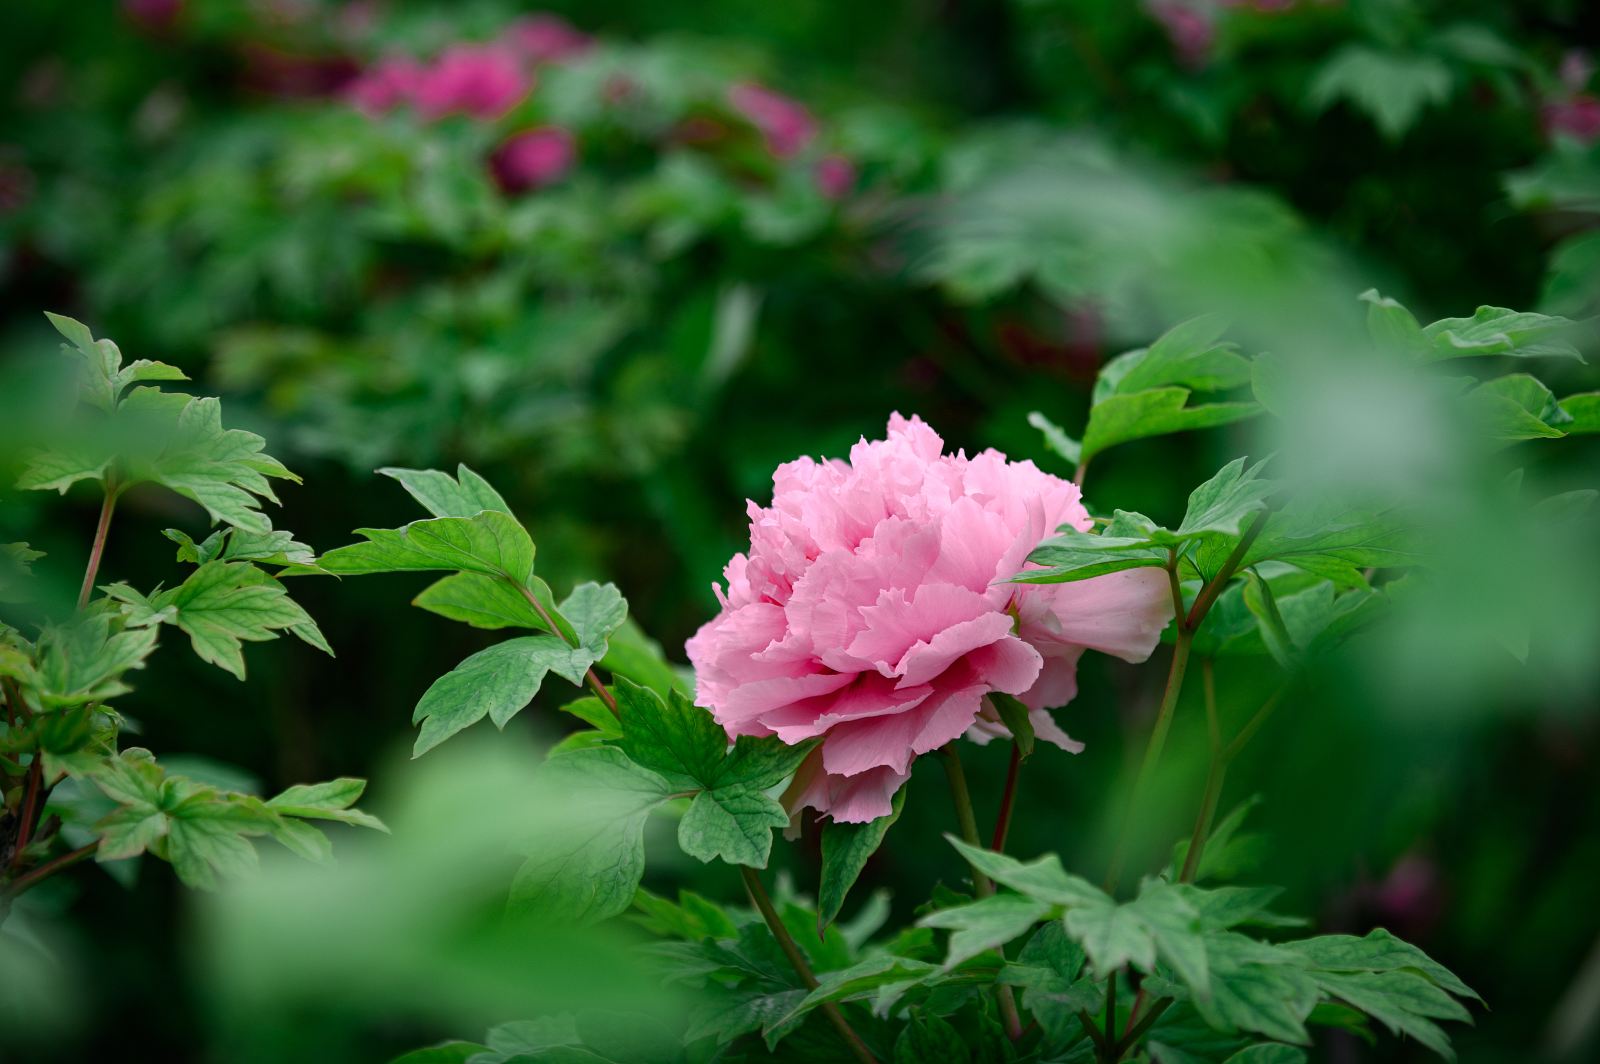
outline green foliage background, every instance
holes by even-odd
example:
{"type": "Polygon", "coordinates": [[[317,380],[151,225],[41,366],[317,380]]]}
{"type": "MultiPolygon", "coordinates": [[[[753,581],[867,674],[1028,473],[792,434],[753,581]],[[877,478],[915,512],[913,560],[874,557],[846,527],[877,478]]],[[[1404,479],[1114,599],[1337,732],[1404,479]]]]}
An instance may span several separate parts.
{"type": "MultiPolygon", "coordinates": [[[[372,121],[333,97],[352,66],[385,52],[490,36],[520,9],[503,3],[377,5],[370,26],[335,4],[188,3],[175,23],[139,21],[128,6],[37,3],[13,4],[0,48],[0,472],[8,485],[42,415],[29,401],[57,343],[39,309],[70,312],[130,354],[178,365],[302,477],[273,519],[320,552],[415,516],[376,466],[475,467],[498,486],[538,540],[540,572],[560,596],[588,579],[622,586],[632,615],[680,663],[682,642],[716,608],[708,586],[744,537],[742,499],[765,499],[773,466],[801,453],[839,455],[896,410],[920,413],[956,447],[994,447],[1070,475],[1026,416],[1037,409],[1079,437],[1099,365],[1196,312],[1222,311],[1259,347],[1288,336],[1325,348],[1366,314],[1355,293],[1376,286],[1431,322],[1487,304],[1587,317],[1600,305],[1600,149],[1548,128],[1567,49],[1600,46],[1600,22],[1586,4],[1304,0],[1285,11],[1193,3],[1214,29],[1203,58],[1184,58],[1147,6],[1115,0],[844,4],[598,0],[562,12],[603,41],[600,54],[546,75],[526,111],[503,123],[372,121]],[[484,162],[510,128],[551,120],[577,129],[580,161],[568,179],[525,197],[500,193],[484,162]],[[821,127],[812,156],[776,162],[721,103],[727,84],[755,79],[806,102],[821,127]],[[817,192],[808,169],[823,152],[851,158],[858,183],[837,203],[817,192]],[[620,73],[631,77],[639,111],[597,112],[586,100],[620,73]],[[710,146],[687,145],[671,131],[710,115],[722,128],[710,146]]],[[[1600,811],[1593,613],[1594,559],[1578,552],[1569,571],[1520,570],[1555,634],[1522,670],[1440,655],[1451,636],[1415,643],[1391,676],[1323,674],[1232,769],[1228,805],[1256,794],[1257,878],[1289,888],[1278,908],[1356,935],[1386,925],[1458,972],[1492,1007],[1454,1037],[1462,1060],[1526,1060],[1549,1047],[1561,1003],[1596,947],[1600,811]]],[[[294,590],[339,657],[283,640],[247,649],[250,684],[183,658],[146,671],[126,705],[155,749],[180,751],[269,792],[301,780],[370,775],[369,802],[402,803],[412,707],[431,682],[493,639],[412,608],[405,580],[304,580],[294,590]]],[[[130,887],[90,872],[47,900],[75,915],[61,942],[71,986],[34,1011],[40,1038],[27,1059],[213,1059],[231,1037],[191,947],[199,934],[178,884],[145,868],[130,887]]],[[[1023,777],[1012,853],[1060,852],[1068,867],[1101,868],[1159,688],[1121,663],[1085,659],[1080,698],[1061,718],[1086,753],[1041,752],[1023,777]]],[[[1134,509],[1176,528],[1178,500],[1235,454],[1271,447],[1240,426],[1129,443],[1096,460],[1087,496],[1097,512],[1134,509]]],[[[942,778],[919,767],[901,818],[862,877],[905,916],[931,883],[964,874],[938,838],[951,824],[942,778]]],[[[3,492],[0,531],[49,553],[53,598],[70,603],[95,501],[3,492]]],[[[124,500],[103,573],[148,588],[172,567],[161,528],[207,531],[199,510],[137,491],[124,500]]],[[[462,1031],[431,1020],[307,1007],[295,1046],[365,1060],[462,1031]]],[[[1193,689],[1167,748],[1177,766],[1137,859],[1153,869],[1181,833],[1205,767],[1205,727],[1193,689]]],[[[1224,715],[1241,723],[1276,682],[1258,657],[1218,668],[1224,715]]],[[[1587,485],[1600,459],[1592,434],[1537,459],[1536,481],[1552,490],[1587,485]]],[[[727,867],[661,863],[646,884],[735,898],[727,867]]],[[[774,858],[812,892],[820,859],[814,833],[774,858]]],[[[994,746],[967,759],[978,798],[998,793],[1006,753],[994,746]]],[[[1593,367],[1563,361],[1544,376],[1558,395],[1594,389],[1593,367]]],[[[558,738],[557,713],[525,712],[508,729],[521,740],[558,738]]],[[[1418,1048],[1335,1046],[1333,1059],[1410,1059],[1418,1048]]],[[[1465,534],[1486,570],[1494,542],[1465,534]]]]}

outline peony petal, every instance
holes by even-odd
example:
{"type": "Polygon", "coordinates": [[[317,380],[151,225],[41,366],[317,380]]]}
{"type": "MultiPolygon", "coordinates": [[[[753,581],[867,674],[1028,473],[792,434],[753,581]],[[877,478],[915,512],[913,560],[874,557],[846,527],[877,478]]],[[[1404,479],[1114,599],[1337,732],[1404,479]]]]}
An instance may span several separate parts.
{"type": "Polygon", "coordinates": [[[1047,596],[1056,624],[1053,640],[1090,648],[1136,663],[1148,659],[1173,613],[1170,588],[1165,571],[1154,568],[1139,568],[1065,584],[1040,586],[1047,596]]]}

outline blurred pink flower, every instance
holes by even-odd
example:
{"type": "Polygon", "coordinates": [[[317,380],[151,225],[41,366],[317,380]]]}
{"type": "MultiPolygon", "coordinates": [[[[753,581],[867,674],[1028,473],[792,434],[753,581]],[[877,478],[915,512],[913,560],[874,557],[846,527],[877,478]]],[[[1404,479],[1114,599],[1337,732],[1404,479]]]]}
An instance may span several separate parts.
{"type": "Polygon", "coordinates": [[[854,190],[858,175],[854,163],[845,155],[836,153],[825,156],[816,163],[813,173],[816,186],[823,196],[831,200],[842,200],[854,190]]]}
{"type": "Polygon", "coordinates": [[[1575,140],[1586,146],[1600,140],[1600,98],[1593,94],[1584,92],[1574,94],[1564,99],[1548,102],[1541,109],[1541,116],[1546,133],[1552,136],[1561,135],[1575,140]]]}
{"type": "Polygon", "coordinates": [[[421,75],[415,87],[415,102],[423,118],[434,119],[457,113],[488,120],[501,118],[526,97],[533,87],[532,76],[524,71],[517,56],[504,45],[457,44],[447,48],[421,75]]]}
{"type": "Polygon", "coordinates": [[[122,0],[121,9],[126,17],[140,27],[149,30],[164,30],[173,26],[181,15],[184,7],[184,0],[122,0]]]}
{"type": "Polygon", "coordinates": [[[521,55],[535,62],[557,62],[582,53],[592,47],[592,38],[578,30],[562,18],[549,14],[540,14],[516,19],[505,29],[504,40],[521,55]]]}
{"type": "Polygon", "coordinates": [[[357,108],[370,115],[382,114],[412,101],[422,80],[424,71],[420,64],[407,57],[392,57],[383,59],[357,76],[345,89],[345,96],[357,108]]]}
{"type": "Polygon", "coordinates": [[[1150,14],[1164,29],[1180,62],[1191,68],[1203,67],[1210,57],[1215,38],[1215,27],[1210,16],[1185,0],[1148,0],[1146,8],[1150,14]]]}
{"type": "Polygon", "coordinates": [[[507,139],[491,157],[491,169],[501,188],[509,193],[518,193],[543,187],[558,181],[568,173],[575,161],[576,153],[574,139],[568,130],[557,127],[542,127],[518,133],[507,139]]]}
{"type": "Polygon", "coordinates": [[[776,469],[772,506],[749,504],[751,547],[725,567],[727,589],[715,588],[723,609],[686,644],[697,677],[698,697],[730,735],[776,735],[789,744],[824,737],[790,789],[790,808],[812,807],[840,822],[865,822],[885,815],[914,758],[964,735],[979,742],[1008,734],[984,698],[993,691],[1016,695],[1030,708],[1037,736],[1068,750],[1079,749],[1047,713],[1076,695],[1076,662],[1087,647],[1139,662],[1149,656],[1172,612],[1164,573],[1143,568],[1065,585],[1007,584],[1041,540],[1065,523],[1084,530],[1092,526],[1076,486],[990,449],[974,457],[943,454],[942,439],[919,418],[889,420],[887,440],[856,443],[848,461],[799,459],[776,469]]]}
{"type": "Polygon", "coordinates": [[[753,83],[739,83],[730,87],[728,94],[729,104],[761,132],[770,153],[783,159],[796,154],[813,140],[817,132],[817,123],[804,106],[788,97],[753,83]]]}

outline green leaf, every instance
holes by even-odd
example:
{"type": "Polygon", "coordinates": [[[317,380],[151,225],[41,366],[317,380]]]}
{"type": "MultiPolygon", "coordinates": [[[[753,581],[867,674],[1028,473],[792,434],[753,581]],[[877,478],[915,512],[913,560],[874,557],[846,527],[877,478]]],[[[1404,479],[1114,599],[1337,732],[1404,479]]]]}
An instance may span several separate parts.
{"type": "Polygon", "coordinates": [[[1533,312],[1520,312],[1492,306],[1480,306],[1471,318],[1446,318],[1426,326],[1423,331],[1428,343],[1422,360],[1433,361],[1461,357],[1489,356],[1532,357],[1563,357],[1583,360],[1580,351],[1567,339],[1575,325],[1570,319],[1533,312]]]}
{"type": "Polygon", "coordinates": [[[1418,564],[1423,558],[1414,534],[1401,513],[1391,510],[1378,510],[1336,499],[1309,500],[1299,497],[1273,513],[1241,561],[1241,568],[1249,568],[1268,560],[1279,560],[1345,587],[1365,587],[1363,568],[1407,567],[1418,564]]]}
{"type": "Polygon", "coordinates": [[[944,968],[948,970],[970,958],[1020,937],[1052,911],[1052,904],[1025,895],[1002,893],[983,898],[969,904],[927,914],[917,921],[919,926],[943,929],[951,931],[944,968]]]}
{"type": "Polygon", "coordinates": [[[903,1028],[894,1045],[893,1064],[970,1064],[972,1057],[959,1031],[939,1016],[920,1012],[903,1028]]]}
{"type": "Polygon", "coordinates": [[[666,658],[659,644],[652,639],[631,619],[627,619],[611,633],[606,654],[600,663],[610,674],[627,677],[664,695],[675,688],[692,695],[692,686],[666,658]]]}
{"type": "Polygon", "coordinates": [[[1250,361],[1238,354],[1235,345],[1219,341],[1229,324],[1221,315],[1207,314],[1181,323],[1166,332],[1145,350],[1126,353],[1107,365],[1097,381],[1095,400],[1097,404],[1110,394],[1127,395],[1150,389],[1173,385],[1203,392],[1223,391],[1250,383],[1250,361]]]}
{"type": "Polygon", "coordinates": [[[1245,572],[1244,603],[1258,622],[1260,635],[1273,659],[1286,671],[1292,671],[1297,667],[1300,656],[1299,648],[1290,634],[1279,611],[1270,586],[1253,569],[1245,572]]]}
{"type": "Polygon", "coordinates": [[[292,533],[279,530],[257,533],[234,528],[219,530],[198,543],[180,529],[163,529],[164,536],[179,545],[176,560],[199,565],[215,560],[232,561],[245,561],[289,567],[295,570],[316,570],[315,552],[308,545],[295,541],[292,533]]]}
{"type": "Polygon", "coordinates": [[[1044,542],[1029,556],[1029,561],[1044,568],[1026,570],[1013,578],[1020,583],[1052,583],[1079,580],[1133,568],[1167,566],[1173,553],[1185,555],[1198,543],[1196,562],[1203,575],[1219,566],[1278,485],[1259,476],[1264,463],[1248,466],[1243,458],[1231,462],[1191,492],[1183,521],[1175,532],[1160,527],[1142,515],[1119,510],[1101,534],[1085,533],[1067,526],[1059,535],[1044,542]]]}
{"type": "Polygon", "coordinates": [[[201,505],[212,519],[263,536],[271,531],[270,521],[260,512],[261,500],[277,502],[268,478],[285,479],[299,484],[300,479],[264,451],[265,440],[255,433],[222,427],[220,402],[213,398],[188,398],[139,387],[124,400],[119,412],[150,413],[153,420],[170,421],[170,430],[153,453],[136,452],[119,461],[118,489],[142,482],[157,483],[201,505]],[[176,401],[183,402],[173,417],[169,411],[176,401]]]}
{"type": "Polygon", "coordinates": [[[72,345],[62,345],[62,350],[80,359],[80,395],[85,402],[104,410],[111,411],[127,386],[142,381],[180,381],[189,379],[181,370],[168,364],[142,359],[123,367],[121,353],[116,344],[107,339],[95,340],[87,326],[73,319],[45,311],[46,318],[72,345]]]}
{"type": "Polygon", "coordinates": [[[1307,100],[1316,111],[1324,111],[1343,98],[1371,117],[1385,137],[1395,141],[1407,132],[1427,106],[1444,102],[1450,96],[1454,82],[1449,67],[1439,58],[1421,54],[1381,51],[1361,44],[1345,46],[1323,65],[1309,88],[1307,100]]]}
{"type": "Polygon", "coordinates": [[[547,634],[512,638],[474,654],[432,684],[414,709],[413,723],[422,724],[412,756],[416,758],[487,715],[500,728],[532,701],[548,672],[552,671],[579,686],[594,658],[556,636],[547,634]]]}
{"type": "Polygon", "coordinates": [[[963,856],[971,866],[991,879],[1018,892],[1051,904],[1069,907],[1106,904],[1111,901],[1110,896],[1082,878],[1064,873],[1057,855],[1049,854],[1029,863],[1020,862],[1008,856],[972,846],[947,833],[946,838],[963,856]]]}
{"type": "Polygon", "coordinates": [[[462,463],[455,478],[437,470],[415,470],[391,467],[381,468],[376,472],[398,480],[409,494],[435,517],[450,517],[469,518],[483,510],[498,511],[511,516],[511,510],[499,493],[483,478],[462,463]]]}
{"type": "Polygon", "coordinates": [[[1191,390],[1181,387],[1162,387],[1125,395],[1114,395],[1092,408],[1082,444],[1083,457],[1085,461],[1113,446],[1136,439],[1227,424],[1258,415],[1262,408],[1254,401],[1224,402],[1188,406],[1191,390]]]}
{"type": "Polygon", "coordinates": [[[648,815],[673,793],[665,778],[636,764],[615,748],[600,747],[552,756],[540,769],[539,784],[552,809],[561,811],[536,841],[535,848],[517,874],[511,897],[512,906],[532,912],[553,924],[594,922],[623,912],[632,902],[644,868],[643,827],[648,815]]]}
{"type": "Polygon", "coordinates": [[[1562,425],[1568,435],[1600,433],[1600,391],[1573,394],[1561,400],[1559,404],[1570,420],[1562,425]]]}
{"type": "Polygon", "coordinates": [[[1048,449],[1066,461],[1069,465],[1076,466],[1081,458],[1082,450],[1080,442],[1073,439],[1062,429],[1038,411],[1029,412],[1027,419],[1028,424],[1042,433],[1048,449]]]}
{"type": "Polygon", "coordinates": [[[701,791],[696,794],[679,826],[678,837],[680,849],[704,863],[719,858],[729,863],[765,869],[770,855],[772,829],[786,827],[790,817],[780,803],[759,790],[740,785],[701,791]]]}
{"type": "Polygon", "coordinates": [[[357,778],[343,777],[325,783],[294,785],[266,802],[267,807],[284,816],[333,821],[387,832],[385,825],[376,817],[353,808],[365,790],[366,782],[357,778]]]}
{"type": "Polygon", "coordinates": [[[1297,1047],[1278,1043],[1268,1043],[1248,1047],[1228,1057],[1222,1064],[1306,1064],[1308,1057],[1305,1051],[1297,1047]]]}
{"type": "Polygon", "coordinates": [[[1255,1032],[1278,1041],[1300,1045],[1310,1043],[1304,1024],[1319,997],[1319,988],[1311,975],[1284,961],[1289,960],[1275,948],[1227,931],[1206,937],[1211,993],[1209,998],[1194,997],[1193,1004],[1211,1026],[1222,1031],[1242,1030],[1255,1032]]]}
{"type": "Polygon", "coordinates": [[[0,543],[0,603],[12,603],[24,601],[26,597],[23,587],[31,576],[31,566],[34,561],[45,556],[44,552],[30,549],[28,543],[0,543]]]}
{"type": "Polygon", "coordinates": [[[1382,296],[1376,289],[1369,289],[1358,297],[1369,304],[1367,323],[1368,331],[1375,344],[1382,350],[1411,357],[1417,357],[1427,348],[1428,342],[1418,321],[1404,306],[1394,299],[1382,296]]]}
{"type": "MultiPolygon", "coordinates": [[[[412,601],[414,605],[453,620],[486,629],[520,627],[549,632],[550,628],[520,589],[504,578],[475,572],[458,572],[442,578],[428,587],[412,601]]],[[[531,577],[528,585],[549,611],[552,605],[548,591],[536,577],[531,577]]]]}
{"type": "Polygon", "coordinates": [[[809,992],[802,988],[771,993],[760,990],[736,991],[726,995],[718,995],[700,1005],[690,1014],[683,1038],[686,1044],[706,1038],[714,1038],[718,1045],[725,1045],[739,1037],[759,1030],[776,1019],[792,1013],[809,992]]]}
{"type": "Polygon", "coordinates": [[[1572,419],[1544,384],[1528,374],[1511,374],[1487,381],[1467,393],[1466,402],[1469,410],[1484,432],[1492,439],[1512,441],[1535,438],[1558,438],[1567,434],[1559,426],[1572,419]]]}
{"type": "Polygon", "coordinates": [[[416,521],[399,529],[356,529],[367,541],[328,551],[320,561],[329,572],[351,575],[387,572],[453,570],[503,578],[525,586],[533,570],[535,548],[525,529],[510,515],[497,511],[482,511],[469,518],[449,517],[416,521]]]}
{"type": "Polygon", "coordinates": [[[1447,1059],[1454,1059],[1447,1035],[1433,1020],[1470,1021],[1470,1013],[1443,990],[1417,972],[1406,970],[1380,972],[1317,971],[1310,975],[1320,989],[1373,1017],[1394,1033],[1408,1035],[1447,1059]]]}
{"type": "Polygon", "coordinates": [[[332,652],[312,617],[289,597],[285,588],[269,574],[249,563],[210,561],[198,567],[180,586],[145,597],[124,584],[113,584],[104,589],[111,598],[125,604],[129,627],[135,628],[164,623],[175,624],[189,635],[196,655],[243,680],[246,676],[241,643],[274,639],[280,631],[287,631],[331,656],[332,652]]]}
{"type": "Polygon", "coordinates": [[[673,691],[665,701],[653,691],[625,679],[619,679],[613,689],[624,731],[618,746],[636,763],[660,774],[677,790],[715,787],[729,746],[725,731],[706,710],[695,706],[681,693],[673,691]]]}
{"type": "Polygon", "coordinates": [[[935,966],[927,963],[888,955],[880,955],[862,961],[847,968],[818,974],[818,986],[789,1010],[768,1023],[764,1029],[769,1049],[806,1014],[825,1003],[862,995],[881,988],[919,980],[935,971],[935,966]]]}
{"type": "Polygon", "coordinates": [[[37,641],[33,665],[11,671],[0,661],[0,668],[13,673],[36,697],[42,708],[52,709],[110,700],[130,690],[120,679],[125,672],[142,666],[156,645],[157,633],[154,629],[113,631],[111,615],[99,611],[81,614],[68,624],[47,626],[37,641]]]}
{"type": "Polygon", "coordinates": [[[1450,993],[1482,1001],[1477,994],[1446,968],[1417,947],[1380,928],[1362,937],[1346,935],[1327,935],[1285,944],[1283,948],[1291,952],[1309,966],[1327,971],[1385,972],[1408,968],[1416,969],[1450,993]]]}
{"type": "Polygon", "coordinates": [[[1014,739],[1020,758],[1025,759],[1032,754],[1035,743],[1035,736],[1030,713],[1027,707],[1014,697],[1001,692],[991,692],[987,697],[995,707],[1003,723],[1014,739]]]}
{"type": "Polygon", "coordinates": [[[465,1064],[477,1055],[488,1051],[488,1047],[480,1044],[463,1041],[451,1041],[432,1046],[422,1048],[405,1053],[390,1060],[388,1064],[465,1064]]]}
{"type": "Polygon", "coordinates": [[[888,830],[898,819],[903,809],[905,791],[904,787],[891,798],[891,813],[870,822],[846,824],[829,821],[823,825],[821,836],[821,874],[818,892],[818,915],[819,931],[836,921],[847,896],[867,862],[880,846],[888,830]]]}

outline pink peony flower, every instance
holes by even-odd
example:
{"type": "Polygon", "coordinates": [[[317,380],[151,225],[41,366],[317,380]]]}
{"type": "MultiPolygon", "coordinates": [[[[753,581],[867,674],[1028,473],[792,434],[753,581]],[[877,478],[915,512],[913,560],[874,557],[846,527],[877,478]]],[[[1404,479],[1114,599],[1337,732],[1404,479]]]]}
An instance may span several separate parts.
{"type": "Polygon", "coordinates": [[[555,15],[539,14],[514,20],[505,30],[504,38],[519,54],[536,63],[560,61],[582,53],[592,45],[592,38],[578,30],[565,20],[555,15]]]}
{"type": "Polygon", "coordinates": [[[854,164],[845,154],[829,154],[818,161],[813,171],[813,178],[817,188],[824,197],[831,200],[842,200],[854,190],[858,175],[854,164]]]}
{"type": "Polygon", "coordinates": [[[349,102],[368,115],[377,116],[412,101],[423,79],[423,67],[407,57],[391,57],[380,61],[360,74],[346,87],[344,95],[349,102]]]}
{"type": "Polygon", "coordinates": [[[777,468],[771,507],[749,504],[751,547],[724,568],[728,589],[715,588],[722,608],[686,645],[697,676],[698,697],[730,735],[776,735],[789,744],[824,737],[791,789],[791,808],[812,807],[840,822],[863,822],[885,816],[915,757],[965,735],[981,743],[1008,734],[984,696],[996,691],[1017,696],[1030,708],[1037,736],[1070,751],[1080,750],[1047,712],[1076,695],[1076,662],[1087,647],[1139,662],[1150,655],[1172,611],[1164,572],[1145,568],[1057,586],[1008,584],[1038,542],[1066,523],[1085,531],[1092,526],[1075,485],[990,449],[972,458],[942,454],[942,440],[926,423],[895,415],[889,420],[887,440],[856,443],[848,461],[802,458],[777,468]]]}
{"type": "Polygon", "coordinates": [[[518,133],[507,139],[491,157],[491,168],[499,185],[508,193],[517,193],[547,186],[565,176],[575,161],[576,153],[573,136],[566,129],[555,127],[542,127],[518,133]]]}
{"type": "Polygon", "coordinates": [[[740,83],[730,87],[728,97],[730,105],[760,131],[771,154],[783,158],[795,155],[813,140],[817,132],[817,123],[804,106],[790,98],[754,83],[740,83]]]}
{"type": "Polygon", "coordinates": [[[415,87],[415,102],[423,118],[434,119],[456,112],[491,121],[504,116],[532,90],[532,79],[522,68],[517,56],[506,46],[461,44],[450,47],[421,74],[415,87]]]}

